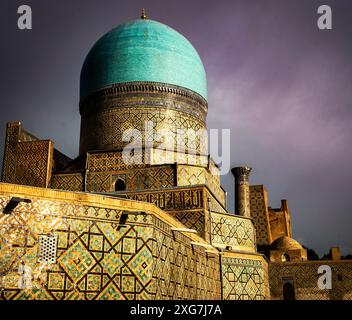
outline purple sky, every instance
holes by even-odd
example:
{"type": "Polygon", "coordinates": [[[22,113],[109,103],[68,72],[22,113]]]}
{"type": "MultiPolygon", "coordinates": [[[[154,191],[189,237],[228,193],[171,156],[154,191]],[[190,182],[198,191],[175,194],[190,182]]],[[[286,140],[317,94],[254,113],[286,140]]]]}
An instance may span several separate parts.
{"type": "MultiPolygon", "coordinates": [[[[78,109],[80,68],[89,49],[100,36],[118,24],[140,17],[140,7],[145,6],[150,18],[166,23],[186,36],[193,44],[201,56],[207,72],[209,104],[208,128],[231,128],[231,164],[246,163],[253,166],[251,184],[263,184],[268,188],[271,207],[279,206],[282,198],[288,199],[292,217],[294,238],[324,254],[332,246],[340,246],[343,254],[352,253],[351,211],[352,199],[350,188],[352,180],[351,160],[352,114],[352,18],[352,2],[347,0],[330,1],[296,0],[256,0],[226,1],[182,0],[172,1],[60,0],[30,1],[2,0],[0,10],[1,49],[0,56],[0,86],[2,101],[0,112],[0,149],[2,153],[5,133],[5,123],[20,120],[26,129],[39,137],[54,139],[57,148],[73,157],[78,155],[80,117],[78,109]],[[23,3],[31,5],[33,12],[33,31],[19,31],[17,27],[17,7],[23,3]],[[320,31],[317,27],[317,7],[323,4],[330,4],[333,11],[333,31],[320,31]]],[[[230,209],[233,209],[233,180],[230,175],[223,178],[223,185],[229,192],[230,209]]]]}

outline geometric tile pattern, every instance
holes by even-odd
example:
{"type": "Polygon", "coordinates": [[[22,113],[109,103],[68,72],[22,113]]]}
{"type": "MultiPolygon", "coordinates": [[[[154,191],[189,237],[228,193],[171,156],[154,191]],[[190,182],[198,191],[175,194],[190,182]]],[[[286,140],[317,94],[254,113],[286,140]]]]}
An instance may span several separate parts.
{"type": "Polygon", "coordinates": [[[173,237],[169,227],[163,223],[158,225],[160,228],[156,229],[154,234],[156,241],[153,251],[155,258],[155,268],[153,276],[155,279],[155,300],[168,299],[207,299],[212,296],[212,299],[221,299],[219,260],[207,258],[199,247],[195,247],[193,252],[192,247],[186,244],[187,238],[183,235],[177,232],[175,240],[173,237]]]}
{"type": "Polygon", "coordinates": [[[228,213],[226,209],[214,198],[210,192],[208,192],[207,199],[207,201],[206,206],[209,211],[217,213],[228,213]]]}
{"type": "MultiPolygon", "coordinates": [[[[20,203],[10,216],[0,213],[0,299],[49,299],[53,300],[66,299],[80,300],[109,299],[153,299],[157,297],[168,300],[172,297],[206,299],[220,298],[220,278],[219,261],[207,258],[203,248],[192,249],[189,237],[178,233],[174,235],[169,224],[151,214],[135,212],[125,217],[123,224],[117,223],[125,211],[56,200],[37,199],[29,194],[25,196],[31,198],[32,204],[20,203]],[[56,263],[39,262],[39,239],[47,233],[57,238],[56,263]]],[[[0,210],[5,207],[11,195],[0,195],[0,210]]]]}
{"type": "MultiPolygon", "coordinates": [[[[87,168],[89,172],[112,172],[121,170],[126,169],[130,169],[135,167],[139,167],[142,165],[134,164],[125,164],[122,157],[122,152],[102,152],[100,153],[95,153],[89,154],[87,161],[87,168]]],[[[145,159],[143,157],[141,162],[145,163],[145,159]]],[[[144,157],[144,152],[143,155],[144,157]]]]}
{"type": "Polygon", "coordinates": [[[333,261],[329,261],[303,261],[299,262],[271,263],[269,265],[269,273],[271,298],[275,300],[283,300],[283,280],[288,277],[293,279],[296,300],[352,300],[352,260],[333,261]],[[318,268],[322,265],[327,265],[331,267],[332,273],[332,289],[319,289],[318,284],[318,280],[321,274],[318,274],[318,268]]]}
{"type": "Polygon", "coordinates": [[[182,165],[177,165],[177,186],[199,185],[203,184],[207,185],[209,189],[216,197],[221,204],[225,205],[226,200],[225,199],[226,195],[224,190],[221,188],[219,180],[217,176],[213,174],[206,168],[199,167],[193,166],[182,165]]]}
{"type": "Polygon", "coordinates": [[[102,110],[98,110],[93,113],[82,114],[80,150],[84,152],[88,150],[122,150],[128,143],[123,141],[122,136],[125,131],[132,128],[138,130],[141,134],[141,138],[144,146],[145,141],[154,141],[154,147],[159,146],[160,142],[156,141],[158,139],[153,139],[154,131],[168,129],[165,133],[166,136],[164,146],[169,150],[176,150],[178,141],[177,134],[181,135],[180,139],[184,140],[184,147],[190,152],[200,152],[203,144],[198,138],[193,147],[193,143],[188,144],[188,140],[185,132],[189,129],[197,131],[201,129],[205,130],[205,123],[200,119],[188,114],[179,111],[163,108],[158,101],[154,106],[140,106],[133,108],[130,107],[106,108],[102,110]],[[145,128],[146,122],[152,122],[154,130],[149,133],[145,128]],[[184,134],[177,130],[184,129],[184,134]]]}
{"type": "Polygon", "coordinates": [[[127,190],[134,190],[151,189],[166,188],[174,186],[175,182],[174,173],[175,169],[170,166],[154,166],[147,168],[133,169],[128,172],[127,183],[127,190]]]}
{"type": "Polygon", "coordinates": [[[268,282],[267,271],[261,260],[257,260],[238,258],[226,257],[222,257],[222,268],[223,290],[223,300],[261,300],[268,299],[268,282]]]}
{"type": "MultiPolygon", "coordinates": [[[[43,299],[106,299],[110,298],[131,299],[138,299],[149,296],[145,292],[152,279],[152,258],[151,249],[153,240],[151,227],[145,223],[150,222],[145,215],[134,215],[132,224],[119,227],[115,219],[122,213],[103,208],[89,207],[52,201],[32,200],[32,204],[20,205],[12,215],[0,215],[0,272],[2,276],[2,299],[31,299],[38,298],[43,299]],[[40,263],[38,246],[41,234],[49,232],[57,237],[57,264],[40,263]],[[18,270],[21,265],[25,265],[31,270],[33,290],[23,290],[18,286],[21,276],[18,270]],[[76,216],[54,216],[59,206],[62,213],[72,213],[76,216]],[[127,282],[134,283],[132,287],[127,286],[127,282]],[[41,293],[39,298],[38,293],[39,287],[41,293]],[[19,236],[23,232],[23,240],[19,236]],[[27,291],[26,296],[22,294],[27,291]]],[[[5,206],[10,197],[0,196],[0,208],[5,206]]]]}
{"type": "Polygon", "coordinates": [[[53,143],[48,140],[39,140],[37,141],[33,141],[19,142],[17,146],[16,173],[16,179],[14,183],[25,185],[48,188],[50,179],[53,155],[53,143]]]}
{"type": "Polygon", "coordinates": [[[16,151],[20,133],[20,124],[16,123],[8,123],[6,130],[6,137],[4,151],[4,156],[3,161],[1,181],[11,183],[15,180],[16,166],[16,151]]]}
{"type": "Polygon", "coordinates": [[[252,220],[248,219],[238,216],[227,214],[220,214],[211,212],[211,243],[229,246],[246,250],[251,251],[255,250],[255,232],[252,220]]]}
{"type": "Polygon", "coordinates": [[[48,140],[38,140],[23,130],[20,123],[9,123],[7,126],[3,168],[1,181],[11,183],[41,187],[48,187],[50,179],[53,154],[53,143],[48,140]]]}
{"type": "Polygon", "coordinates": [[[110,192],[114,191],[114,183],[118,177],[123,175],[123,179],[126,185],[126,190],[139,190],[148,189],[167,188],[175,185],[174,173],[175,169],[170,165],[164,165],[162,166],[153,166],[145,168],[137,168],[121,171],[110,171],[88,173],[87,186],[86,185],[87,191],[94,192],[110,192]]]}
{"type": "Polygon", "coordinates": [[[87,177],[87,182],[86,191],[91,192],[111,192],[113,189],[112,175],[108,172],[105,172],[101,173],[89,173],[87,177]]]}
{"type": "Polygon", "coordinates": [[[192,187],[194,188],[176,189],[155,190],[151,191],[147,190],[146,191],[132,192],[126,193],[127,197],[130,199],[152,203],[161,209],[167,211],[193,210],[198,209],[203,209],[204,206],[203,199],[205,188],[201,187],[192,187]]]}
{"type": "Polygon", "coordinates": [[[94,258],[79,239],[74,244],[67,249],[60,257],[58,261],[66,272],[68,276],[72,279],[74,283],[77,283],[85,274],[89,272],[90,268],[95,264],[94,258]]]}
{"type": "Polygon", "coordinates": [[[83,174],[79,173],[75,173],[73,174],[57,174],[53,175],[51,182],[51,188],[54,189],[60,190],[75,191],[84,191],[83,180],[84,179],[83,174]]]}
{"type": "Polygon", "coordinates": [[[253,218],[256,230],[256,239],[258,245],[268,245],[272,242],[270,225],[269,221],[268,204],[268,198],[266,189],[261,185],[257,185],[253,186],[250,186],[250,207],[251,215],[253,218]]]}
{"type": "Polygon", "coordinates": [[[170,212],[170,215],[174,217],[187,227],[187,228],[196,230],[201,237],[205,239],[205,212],[203,211],[180,211],[178,212],[170,212]]]}
{"type": "MultiPolygon", "coordinates": [[[[91,106],[100,107],[100,109],[104,109],[104,102],[110,101],[114,101],[117,106],[126,106],[134,108],[140,107],[140,99],[136,99],[134,98],[142,93],[144,97],[143,101],[147,107],[156,102],[158,106],[162,105],[170,109],[178,110],[182,109],[182,111],[191,114],[205,122],[207,110],[208,109],[206,101],[198,95],[191,91],[184,88],[173,85],[162,83],[143,81],[137,81],[139,82],[115,84],[104,88],[96,92],[86,100],[84,105],[82,105],[82,113],[85,113],[86,109],[90,110],[91,106]],[[169,101],[173,99],[173,104],[169,101]]],[[[110,107],[111,103],[107,103],[107,107],[110,107]]]]}
{"type": "MultiPolygon", "coordinates": [[[[205,121],[207,110],[207,102],[183,88],[172,88],[168,85],[158,83],[142,82],[131,85],[127,83],[104,90],[100,90],[81,104],[81,129],[80,152],[84,152],[88,150],[122,150],[127,143],[123,141],[122,136],[125,131],[132,128],[140,132],[143,146],[146,141],[154,141],[154,146],[158,146],[160,142],[153,138],[154,133],[144,129],[146,122],[152,122],[154,131],[167,129],[167,137],[163,143],[163,147],[167,145],[168,149],[175,150],[177,144],[176,135],[186,135],[187,128],[197,131],[201,129],[205,130],[205,121]],[[183,133],[177,129],[185,129],[183,133]]],[[[195,147],[190,143],[190,151],[200,153],[200,145],[204,144],[204,139],[200,139],[195,147]]],[[[188,150],[188,142],[186,138],[184,144],[188,150]]]]}

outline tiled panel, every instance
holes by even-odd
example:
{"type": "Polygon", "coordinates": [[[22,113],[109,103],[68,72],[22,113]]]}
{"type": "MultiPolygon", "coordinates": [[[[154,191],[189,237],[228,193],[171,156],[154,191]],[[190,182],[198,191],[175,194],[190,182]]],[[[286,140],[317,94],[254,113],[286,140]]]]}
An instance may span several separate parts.
{"type": "Polygon", "coordinates": [[[265,188],[261,185],[256,186],[250,186],[250,207],[251,215],[253,218],[256,230],[256,237],[258,245],[270,245],[272,241],[271,234],[269,219],[267,194],[265,188]]]}
{"type": "Polygon", "coordinates": [[[197,167],[198,166],[177,165],[177,185],[179,186],[198,185],[202,184],[207,185],[209,189],[215,196],[218,201],[224,206],[226,202],[226,195],[223,189],[221,188],[218,176],[213,175],[207,168],[197,167]]]}
{"type": "MultiPolygon", "coordinates": [[[[161,299],[169,299],[173,297],[180,299],[220,299],[220,273],[218,260],[208,259],[204,248],[192,248],[190,238],[178,232],[172,232],[171,227],[179,224],[165,213],[158,213],[159,217],[151,212],[140,212],[141,203],[121,201],[129,211],[117,209],[110,206],[98,206],[98,202],[120,203],[120,201],[97,196],[58,192],[41,189],[18,187],[22,195],[31,199],[31,203],[20,203],[11,214],[0,214],[0,275],[1,299],[84,299],[88,300],[99,299],[153,299],[157,297],[161,299]],[[46,263],[39,257],[42,236],[55,236],[57,245],[56,263],[46,263]],[[85,204],[80,203],[81,200],[67,200],[73,196],[77,199],[84,199],[85,204]],[[43,194],[50,194],[50,198],[43,198],[43,194]],[[86,201],[93,201],[90,206],[86,201]],[[162,284],[167,284],[167,291],[162,284]],[[23,195],[23,190],[29,191],[23,195]]],[[[0,208],[4,208],[11,198],[11,194],[0,192],[0,208]]],[[[202,241],[199,237],[193,238],[202,241]]]]}
{"type": "Polygon", "coordinates": [[[233,250],[238,250],[254,252],[255,250],[255,231],[252,220],[250,219],[228,214],[220,214],[211,212],[211,243],[214,245],[224,247],[231,246],[233,250]]]}
{"type": "Polygon", "coordinates": [[[269,299],[267,265],[261,257],[254,258],[254,256],[245,258],[240,255],[231,254],[231,255],[222,257],[222,268],[223,290],[223,300],[260,300],[269,299]]]}
{"type": "Polygon", "coordinates": [[[87,191],[92,192],[113,192],[115,183],[118,178],[122,178],[125,182],[127,191],[151,189],[166,188],[171,187],[175,185],[175,170],[172,165],[157,166],[153,166],[136,168],[132,168],[128,170],[113,171],[109,171],[110,164],[106,166],[106,171],[88,173],[87,178],[87,191]]]}
{"type": "Polygon", "coordinates": [[[75,173],[73,174],[56,174],[52,177],[51,184],[51,188],[55,189],[71,191],[84,191],[84,178],[83,174],[79,173],[75,173]]]}

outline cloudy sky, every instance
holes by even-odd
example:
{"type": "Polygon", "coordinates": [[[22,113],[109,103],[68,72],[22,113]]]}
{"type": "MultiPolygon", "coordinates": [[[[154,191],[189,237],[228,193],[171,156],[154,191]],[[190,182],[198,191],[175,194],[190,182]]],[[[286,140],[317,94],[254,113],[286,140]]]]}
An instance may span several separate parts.
{"type": "MultiPolygon", "coordinates": [[[[344,254],[352,253],[352,194],[351,146],[352,128],[352,2],[348,0],[265,0],[220,0],[216,1],[192,0],[153,0],[135,1],[99,0],[31,0],[25,1],[1,0],[0,9],[1,50],[0,55],[0,90],[1,96],[0,119],[0,147],[2,159],[6,121],[21,121],[26,129],[41,138],[53,138],[56,147],[73,158],[78,155],[80,117],[78,109],[80,68],[89,49],[99,37],[116,25],[139,17],[141,7],[145,7],[150,18],[166,23],[186,36],[193,44],[202,58],[207,72],[209,104],[208,128],[231,128],[231,164],[247,163],[253,167],[251,184],[263,184],[268,188],[270,205],[278,208],[281,199],[287,198],[291,211],[294,235],[297,240],[323,254],[332,246],[340,246],[344,254]],[[17,7],[22,4],[31,5],[33,12],[33,31],[20,31],[17,27],[17,7]],[[333,29],[322,31],[317,28],[317,8],[323,4],[330,4],[333,12],[333,29]]],[[[223,184],[229,193],[230,209],[233,209],[233,180],[230,175],[223,178],[223,184]]]]}

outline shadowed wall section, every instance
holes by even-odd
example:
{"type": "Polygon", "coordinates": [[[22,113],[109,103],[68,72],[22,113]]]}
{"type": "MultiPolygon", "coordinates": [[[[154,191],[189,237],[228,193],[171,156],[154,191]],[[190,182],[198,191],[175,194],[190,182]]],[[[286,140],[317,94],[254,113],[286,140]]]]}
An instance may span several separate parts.
{"type": "Polygon", "coordinates": [[[52,172],[53,161],[54,143],[49,140],[39,140],[24,130],[22,128],[21,123],[8,123],[7,125],[5,145],[4,160],[2,172],[2,181],[11,183],[41,187],[45,188],[49,186],[52,172]]]}

